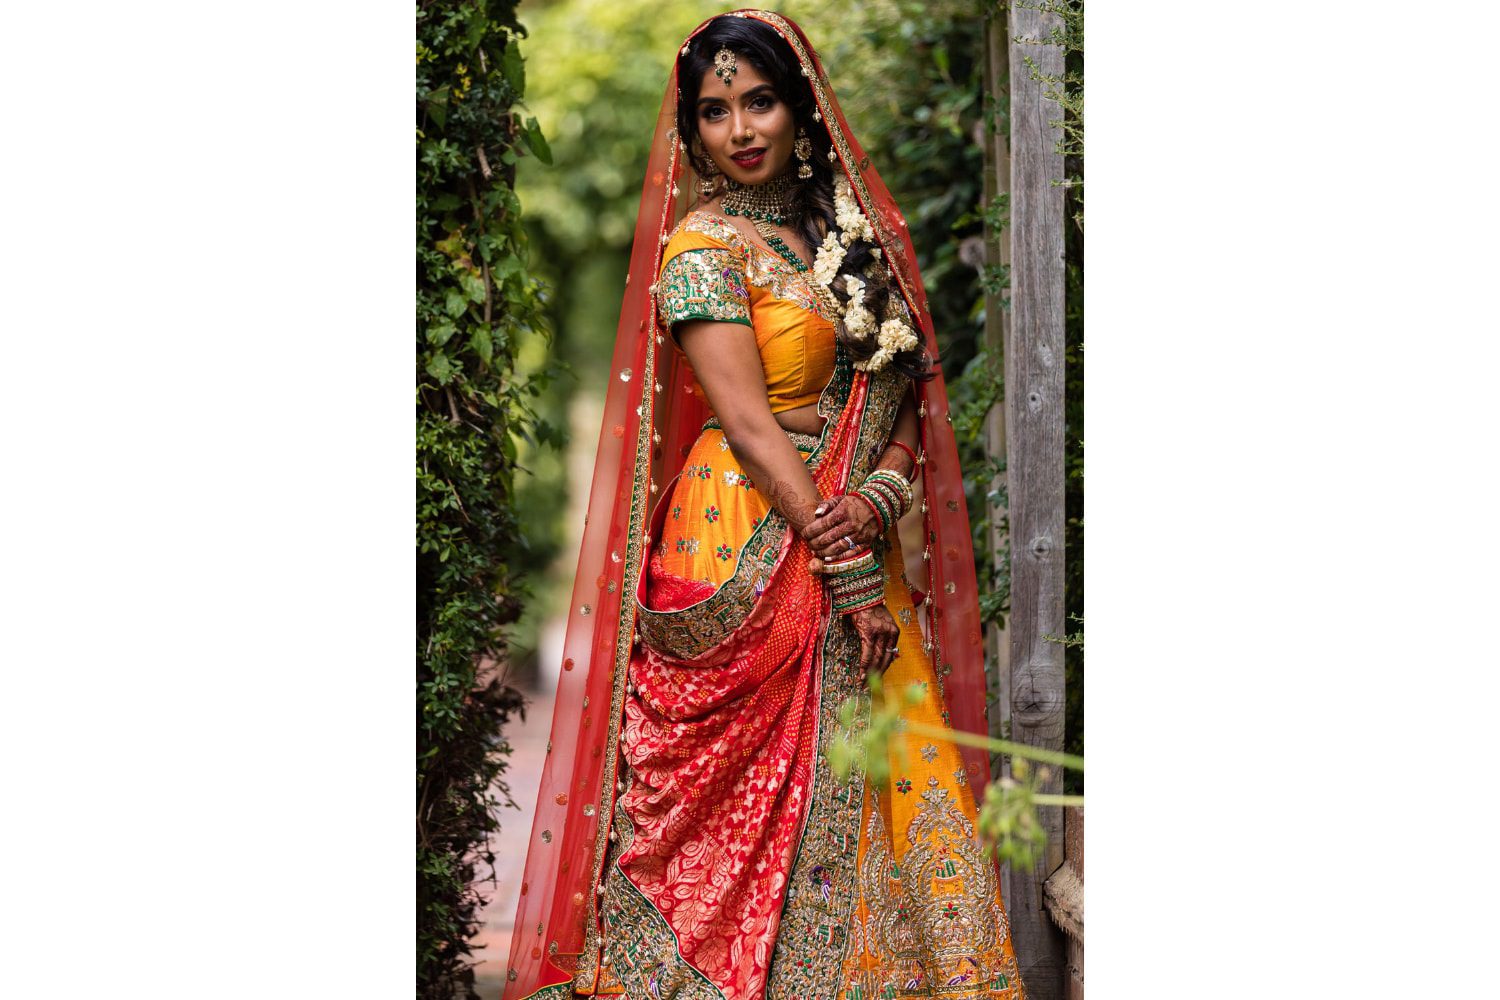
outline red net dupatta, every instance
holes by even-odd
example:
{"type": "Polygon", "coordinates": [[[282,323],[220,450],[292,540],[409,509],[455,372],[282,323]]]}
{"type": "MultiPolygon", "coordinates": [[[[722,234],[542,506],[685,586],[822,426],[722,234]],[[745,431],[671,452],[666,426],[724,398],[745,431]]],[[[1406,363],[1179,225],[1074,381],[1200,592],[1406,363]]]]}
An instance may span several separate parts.
{"type": "MultiPolygon", "coordinates": [[[[694,177],[676,133],[676,68],[668,79],[651,143],[616,336],[577,570],[571,597],[552,730],[525,864],[503,999],[572,994],[570,986],[586,947],[597,944],[598,903],[619,750],[618,742],[624,677],[636,638],[635,598],[649,547],[647,518],[660,489],[675,475],[708,414],[688,388],[687,373],[657,322],[653,294],[665,240],[688,209],[694,177]]],[[[920,476],[924,498],[926,646],[944,690],[953,729],[986,735],[985,684],[977,589],[963,486],[944,381],[941,374],[917,386],[921,434],[920,476]]],[[[874,229],[886,262],[933,358],[939,350],[904,219],[878,173],[848,127],[821,63],[801,29],[784,16],[758,9],[731,12],[771,24],[795,51],[806,72],[840,164],[874,229]]],[[[989,779],[984,751],[967,749],[963,761],[976,793],[989,779]]]]}

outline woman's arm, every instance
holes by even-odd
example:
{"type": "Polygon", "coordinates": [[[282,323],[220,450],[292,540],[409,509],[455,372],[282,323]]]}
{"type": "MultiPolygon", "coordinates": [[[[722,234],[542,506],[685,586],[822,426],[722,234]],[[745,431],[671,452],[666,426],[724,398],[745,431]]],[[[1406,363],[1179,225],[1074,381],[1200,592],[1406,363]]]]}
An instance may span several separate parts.
{"type": "MultiPolygon", "coordinates": [[[[814,551],[821,559],[835,559],[846,546],[843,540],[846,536],[859,544],[871,544],[880,533],[880,525],[871,506],[855,496],[845,496],[824,507],[824,511],[802,532],[814,551]]],[[[894,420],[888,444],[874,467],[894,471],[910,481],[914,478],[917,470],[912,456],[917,453],[918,435],[918,419],[914,392],[908,390],[894,420]]]]}
{"type": "Polygon", "coordinates": [[[915,477],[916,468],[913,456],[917,453],[918,441],[918,421],[914,390],[909,389],[901,404],[894,421],[888,444],[876,466],[897,472],[910,481],[915,477]]]}
{"type": "Polygon", "coordinates": [[[678,338],[736,457],[754,484],[799,534],[812,522],[819,497],[805,462],[771,412],[759,351],[752,328],[741,324],[698,320],[678,324],[678,338]]]}

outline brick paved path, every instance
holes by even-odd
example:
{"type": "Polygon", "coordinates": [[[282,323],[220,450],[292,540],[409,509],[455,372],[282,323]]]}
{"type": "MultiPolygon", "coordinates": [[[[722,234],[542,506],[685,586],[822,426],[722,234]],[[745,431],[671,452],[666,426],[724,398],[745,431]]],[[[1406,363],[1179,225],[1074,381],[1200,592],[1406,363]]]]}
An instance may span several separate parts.
{"type": "Polygon", "coordinates": [[[500,817],[502,828],[493,840],[498,885],[484,887],[489,899],[482,915],[483,924],[475,940],[474,960],[480,963],[475,971],[478,991],[485,1000],[496,1000],[500,994],[509,948],[520,882],[553,712],[553,683],[545,679],[546,692],[528,692],[527,718],[524,724],[515,719],[508,725],[506,734],[513,746],[508,776],[512,796],[520,809],[502,809],[500,817]]]}

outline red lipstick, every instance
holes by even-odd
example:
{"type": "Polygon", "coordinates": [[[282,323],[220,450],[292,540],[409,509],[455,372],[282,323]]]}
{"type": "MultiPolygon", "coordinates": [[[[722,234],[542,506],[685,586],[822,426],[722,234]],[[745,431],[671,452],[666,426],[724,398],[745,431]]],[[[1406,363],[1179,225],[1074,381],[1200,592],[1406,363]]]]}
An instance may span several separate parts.
{"type": "Polygon", "coordinates": [[[759,165],[765,157],[766,147],[756,147],[730,156],[740,165],[746,168],[753,168],[759,165]]]}

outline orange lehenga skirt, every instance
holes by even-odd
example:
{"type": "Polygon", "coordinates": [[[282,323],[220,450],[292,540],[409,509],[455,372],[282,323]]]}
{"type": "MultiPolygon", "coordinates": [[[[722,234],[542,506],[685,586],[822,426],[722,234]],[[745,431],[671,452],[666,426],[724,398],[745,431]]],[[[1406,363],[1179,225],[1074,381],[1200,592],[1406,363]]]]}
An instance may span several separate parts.
{"type": "MultiPolygon", "coordinates": [[[[660,901],[650,907],[613,871],[607,889],[609,922],[600,946],[608,957],[593,983],[577,982],[578,991],[648,997],[831,999],[809,991],[838,981],[838,1000],[938,996],[964,1000],[1021,1000],[1023,994],[994,863],[977,842],[975,799],[957,746],[945,740],[902,735],[892,744],[889,781],[834,787],[849,817],[858,808],[857,840],[848,825],[819,824],[826,801],[802,804],[811,817],[792,830],[791,864],[786,886],[758,886],[753,872],[744,873],[747,891],[713,896],[715,909],[733,908],[738,929],[758,928],[773,948],[747,946],[742,953],[715,928],[694,939],[692,899],[682,899],[669,935],[644,929],[657,922],[660,901]],[[768,895],[778,914],[761,913],[746,897],[768,895]],[[814,968],[839,955],[837,967],[814,968]],[[718,989],[728,978],[736,988],[718,989]]],[[[707,427],[696,440],[675,483],[663,494],[650,556],[652,599],[659,607],[692,606],[732,578],[741,559],[758,558],[744,547],[768,511],[768,502],[736,461],[721,430],[707,427]]],[[[888,686],[920,685],[925,697],[904,711],[903,721],[947,726],[941,685],[928,655],[894,527],[885,541],[886,605],[901,628],[898,656],[884,675],[888,686]]],[[[731,861],[714,856],[712,845],[702,851],[704,889],[739,876],[731,861]]],[[[657,859],[650,871],[682,877],[681,865],[695,863],[684,840],[675,854],[657,859]]],[[[659,816],[664,832],[696,815],[681,801],[672,801],[659,816]]],[[[788,712],[765,729],[769,741],[801,724],[788,712]]],[[[618,810],[613,821],[626,841],[629,820],[618,810]]],[[[648,796],[634,815],[655,815],[648,796]]],[[[790,435],[805,454],[812,449],[808,438],[790,435]]],[[[862,685],[862,677],[840,680],[850,692],[862,685]]],[[[731,801],[737,792],[721,787],[714,795],[731,801]]],[[[610,867],[619,859],[623,844],[615,842],[610,867]]],[[[701,777],[706,789],[715,780],[710,768],[701,777]]]]}

